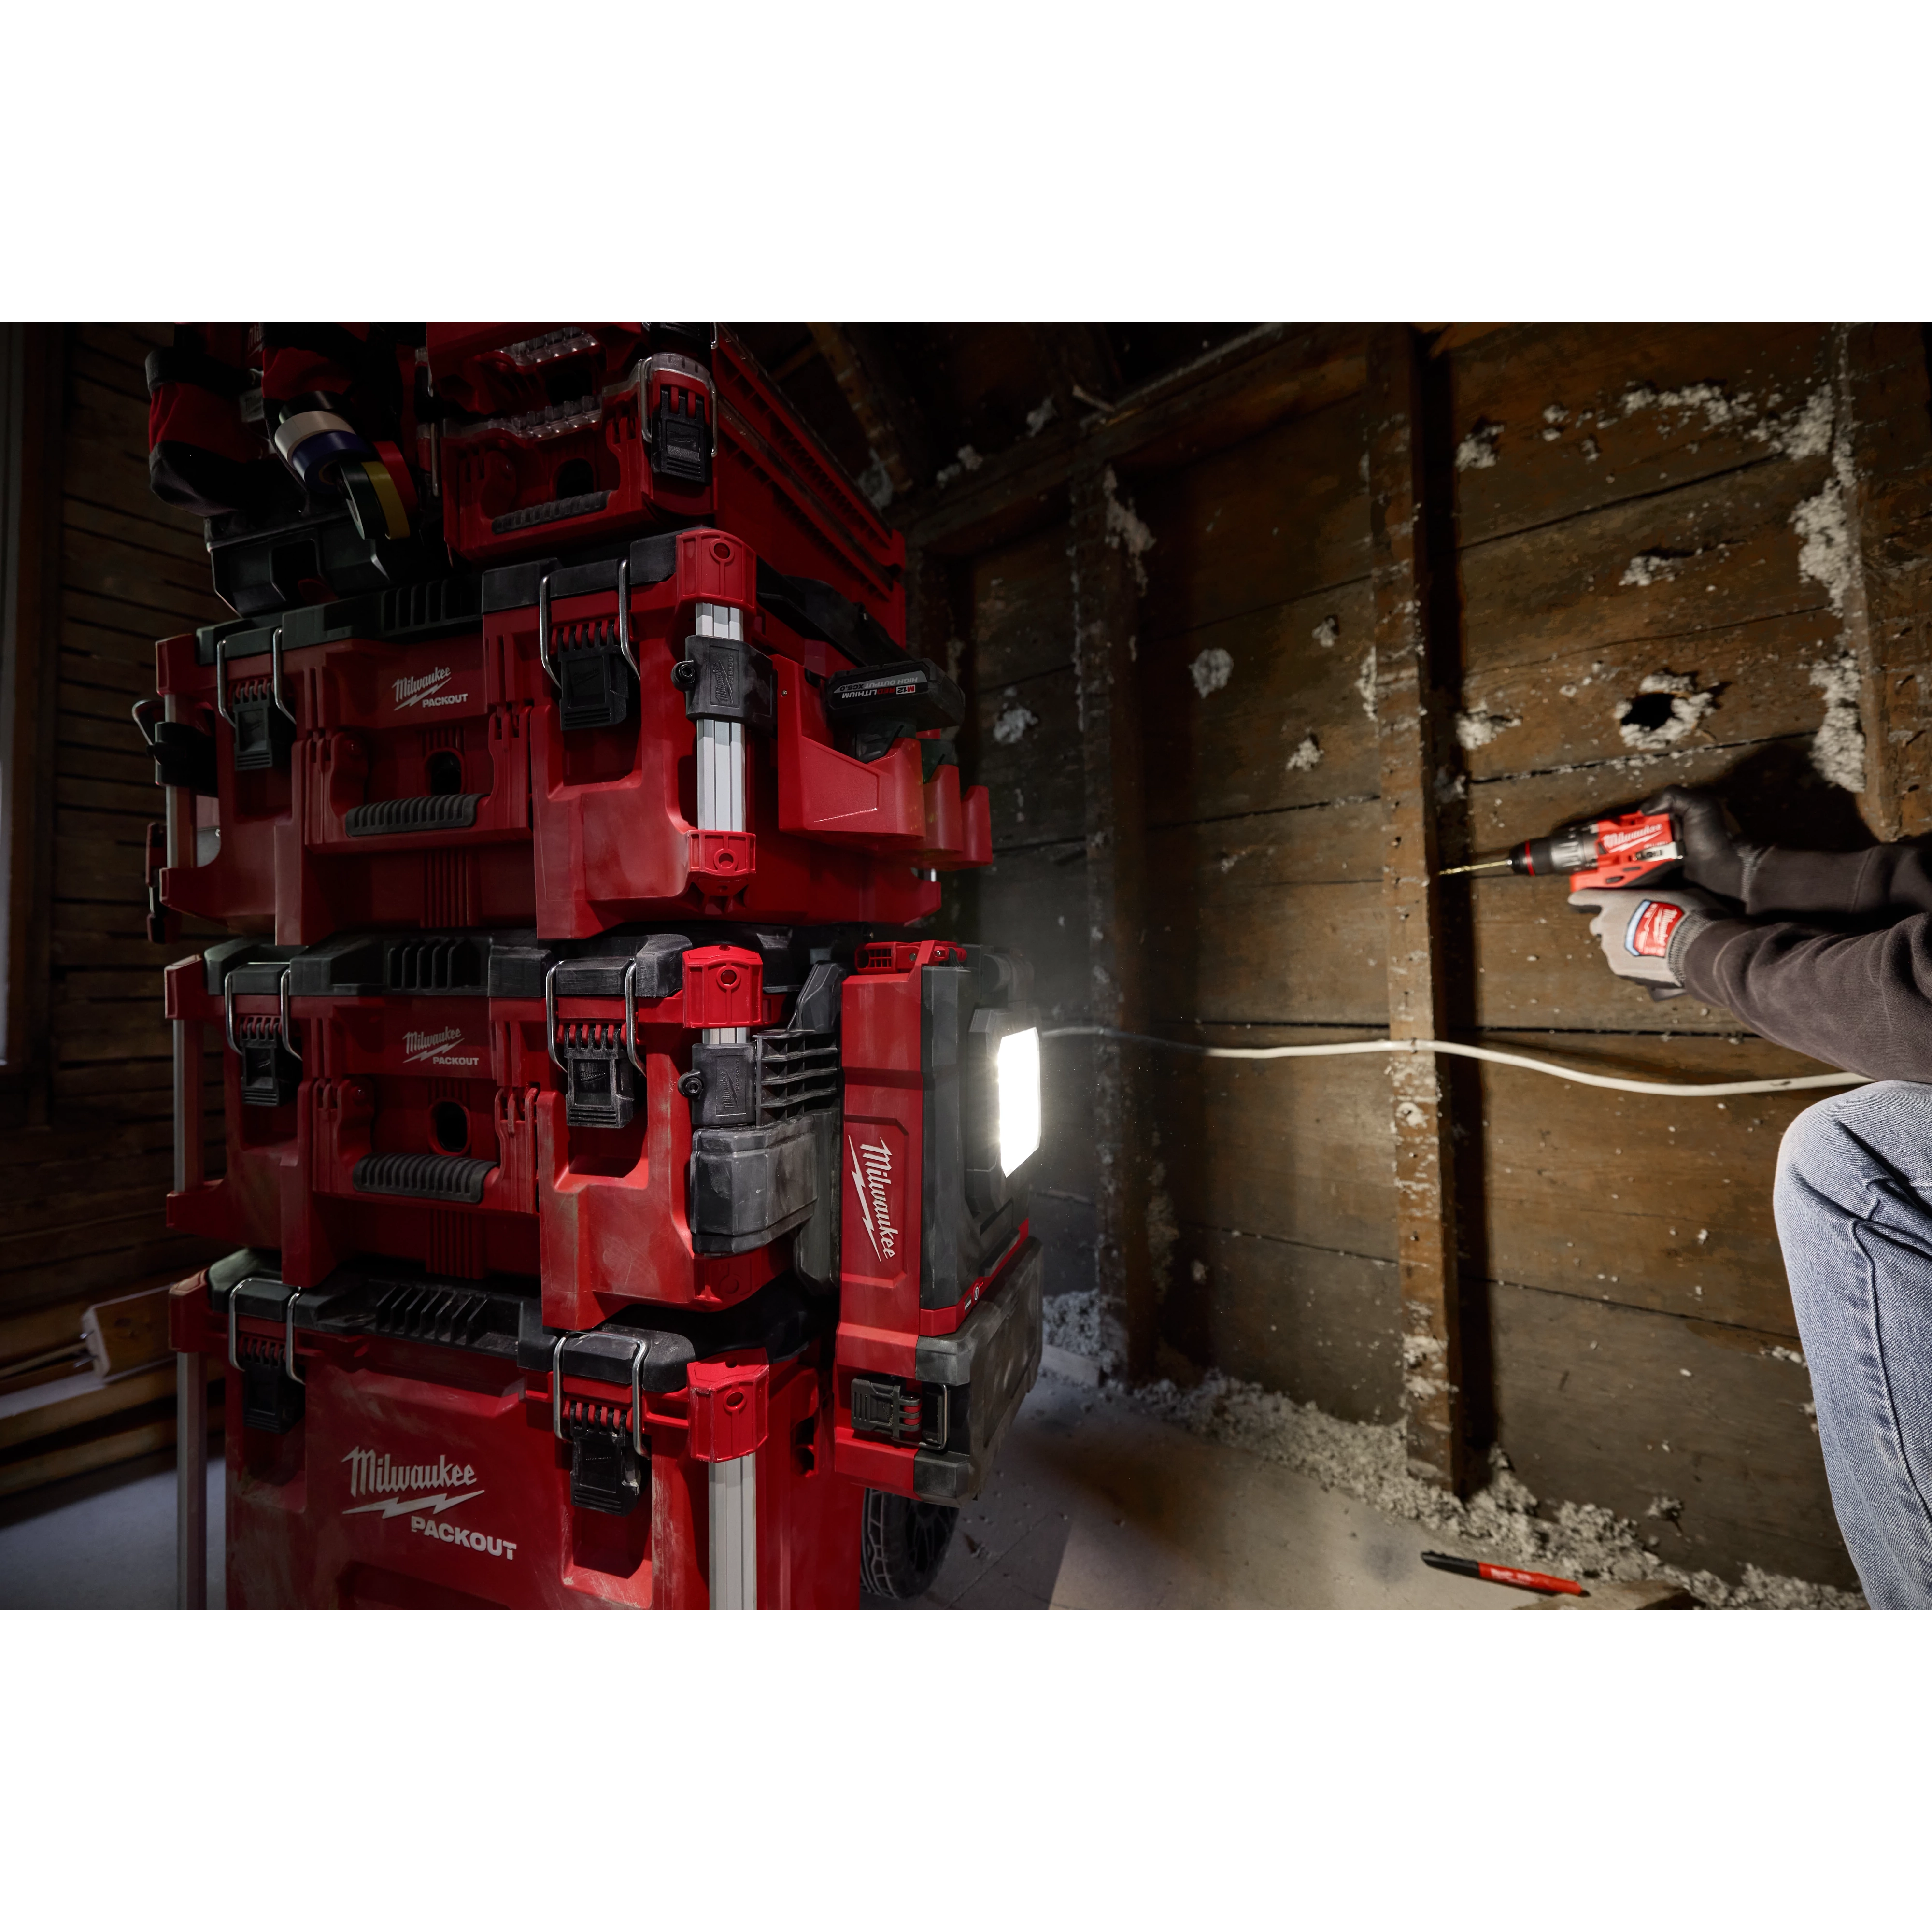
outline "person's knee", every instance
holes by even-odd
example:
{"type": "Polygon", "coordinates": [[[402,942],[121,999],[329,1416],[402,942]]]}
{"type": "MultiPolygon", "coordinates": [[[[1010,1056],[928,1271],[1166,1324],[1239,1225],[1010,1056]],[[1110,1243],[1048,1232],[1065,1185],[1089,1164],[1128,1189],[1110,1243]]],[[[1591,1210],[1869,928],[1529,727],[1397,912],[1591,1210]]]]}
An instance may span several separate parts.
{"type": "Polygon", "coordinates": [[[1872,1179],[1888,1172],[1906,1175],[1924,1167],[1932,1152],[1932,1084],[1883,1081],[1848,1090],[1807,1108],[1786,1130],[1780,1146],[1775,1188],[1780,1202],[1796,1196],[1822,1197],[1851,1207],[1872,1179]]]}

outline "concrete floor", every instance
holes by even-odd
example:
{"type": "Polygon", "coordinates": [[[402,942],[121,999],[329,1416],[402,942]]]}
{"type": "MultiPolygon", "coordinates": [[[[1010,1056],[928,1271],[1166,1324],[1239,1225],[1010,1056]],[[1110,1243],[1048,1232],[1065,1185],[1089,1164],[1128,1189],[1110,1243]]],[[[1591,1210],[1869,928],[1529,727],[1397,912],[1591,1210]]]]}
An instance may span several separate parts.
{"type": "MultiPolygon", "coordinates": [[[[909,1608],[1004,1609],[1156,1608],[1516,1609],[1526,1601],[1520,1593],[1426,1568],[1418,1552],[1444,1540],[1242,1451],[1208,1442],[1078,1385],[1042,1376],[1009,1433],[986,1492],[965,1510],[935,1588],[909,1608]]],[[[164,1454],[0,1504],[0,1608],[163,1608],[174,1602],[174,1488],[170,1456],[164,1454]]],[[[218,1460],[209,1468],[212,1600],[220,1600],[222,1472],[218,1460]]]]}
{"type": "MultiPolygon", "coordinates": [[[[166,1450],[119,1466],[74,1478],[0,1502],[0,1609],[172,1609],[176,1601],[176,1493],[172,1452],[166,1450]]],[[[221,1605],[225,1529],[224,1477],[218,1451],[212,1453],[208,1477],[211,1606],[221,1605]]]]}

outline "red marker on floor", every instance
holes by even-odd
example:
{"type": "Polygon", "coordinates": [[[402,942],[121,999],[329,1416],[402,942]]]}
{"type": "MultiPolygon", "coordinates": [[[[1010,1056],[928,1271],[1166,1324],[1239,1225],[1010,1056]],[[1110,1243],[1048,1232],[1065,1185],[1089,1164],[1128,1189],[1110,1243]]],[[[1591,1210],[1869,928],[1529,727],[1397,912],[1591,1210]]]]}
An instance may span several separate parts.
{"type": "Polygon", "coordinates": [[[1461,1575],[1546,1594],[1588,1594],[1578,1582],[1539,1573],[1440,1552],[1423,1552],[1420,1560],[1430,1567],[1461,1575]]]}

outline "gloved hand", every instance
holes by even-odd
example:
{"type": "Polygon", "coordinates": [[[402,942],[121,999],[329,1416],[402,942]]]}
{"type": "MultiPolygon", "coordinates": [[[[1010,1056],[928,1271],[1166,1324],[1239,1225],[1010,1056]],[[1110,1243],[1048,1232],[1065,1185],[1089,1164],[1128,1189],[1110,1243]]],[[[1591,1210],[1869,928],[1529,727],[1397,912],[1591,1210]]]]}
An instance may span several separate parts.
{"type": "Polygon", "coordinates": [[[1727,910],[1713,895],[1691,888],[1579,891],[1569,896],[1573,910],[1594,914],[1590,931],[1598,940],[1612,970],[1619,976],[1649,985],[1653,1000],[1675,997],[1685,989],[1671,962],[1699,929],[1727,910]]]}
{"type": "Polygon", "coordinates": [[[1672,785],[1643,802],[1645,812],[1670,812],[1677,822],[1685,851],[1684,875],[1691,885],[1742,904],[1747,900],[1751,877],[1769,848],[1745,842],[1732,814],[1716,794],[1708,790],[1672,785]]]}

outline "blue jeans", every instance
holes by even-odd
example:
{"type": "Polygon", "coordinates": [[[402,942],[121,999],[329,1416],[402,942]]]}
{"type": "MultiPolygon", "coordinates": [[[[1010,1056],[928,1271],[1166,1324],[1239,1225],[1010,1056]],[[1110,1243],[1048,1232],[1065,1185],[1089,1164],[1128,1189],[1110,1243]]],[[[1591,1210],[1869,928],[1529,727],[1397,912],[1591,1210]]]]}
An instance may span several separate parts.
{"type": "Polygon", "coordinates": [[[1794,1120],[1780,1146],[1774,1198],[1777,1222],[1811,1381],[1822,1448],[1835,1512],[1868,1601],[1874,1608],[1932,1608],[1932,1085],[1885,1082],[1852,1090],[1813,1106],[1794,1120]]]}

